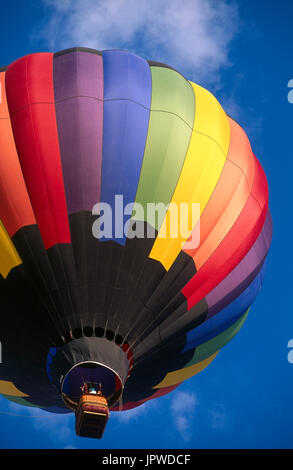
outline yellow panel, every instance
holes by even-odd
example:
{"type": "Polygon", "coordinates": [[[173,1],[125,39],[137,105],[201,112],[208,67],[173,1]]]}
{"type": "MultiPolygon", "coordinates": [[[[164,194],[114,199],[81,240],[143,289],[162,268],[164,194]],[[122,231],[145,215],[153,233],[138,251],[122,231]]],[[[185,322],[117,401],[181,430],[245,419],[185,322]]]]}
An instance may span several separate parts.
{"type": "Polygon", "coordinates": [[[208,136],[216,142],[221,148],[224,155],[227,156],[230,143],[230,127],[228,118],[225,112],[217,100],[209,91],[194,83],[190,82],[194,90],[196,102],[196,108],[194,130],[208,136]]]}
{"type": "Polygon", "coordinates": [[[0,272],[5,279],[12,268],[23,263],[17,252],[4,226],[0,220],[0,272]]]}
{"type": "Polygon", "coordinates": [[[175,371],[168,373],[162,381],[157,385],[152,388],[160,388],[172,386],[176,384],[180,383],[190,378],[203,370],[211,363],[218,353],[218,350],[215,354],[198,363],[188,367],[175,371]]]}
{"type": "Polygon", "coordinates": [[[215,98],[208,92],[199,86],[192,84],[196,101],[196,109],[194,127],[183,167],[162,226],[149,256],[161,262],[165,269],[169,270],[191,233],[208,202],[220,177],[227,155],[230,139],[230,129],[228,118],[215,98]],[[199,211],[193,211],[193,204],[199,204],[199,211]],[[183,202],[185,210],[180,207],[183,202]]]}
{"type": "Polygon", "coordinates": [[[20,397],[27,397],[30,395],[25,394],[18,389],[12,382],[0,380],[0,393],[4,395],[20,397]]]}

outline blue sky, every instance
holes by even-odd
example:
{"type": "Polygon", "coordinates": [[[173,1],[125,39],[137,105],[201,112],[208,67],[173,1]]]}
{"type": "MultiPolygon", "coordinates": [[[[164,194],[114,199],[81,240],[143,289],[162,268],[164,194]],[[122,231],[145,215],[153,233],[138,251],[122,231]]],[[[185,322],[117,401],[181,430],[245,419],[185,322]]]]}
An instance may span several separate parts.
{"type": "Polygon", "coordinates": [[[114,48],[127,49],[150,59],[165,62],[177,68],[189,79],[207,88],[214,93],[227,112],[239,122],[248,134],[254,151],[264,168],[268,179],[274,230],[265,283],[241,331],[220,353],[208,368],[183,384],[173,393],[128,412],[111,415],[108,427],[102,441],[75,437],[73,416],[56,416],[9,403],[0,397],[0,448],[237,448],[293,448],[293,365],[288,362],[288,341],[293,338],[293,317],[290,298],[292,294],[291,273],[292,254],[291,250],[292,144],[293,105],[288,102],[288,81],[293,78],[292,53],[292,27],[293,5],[290,0],[269,1],[261,0],[232,1],[188,0],[169,2],[165,0],[104,0],[20,1],[12,0],[1,6],[1,65],[5,65],[30,52],[54,51],[73,46],[87,46],[99,49],[114,48]],[[178,399],[185,402],[185,411],[179,414],[177,408],[178,399]]]}

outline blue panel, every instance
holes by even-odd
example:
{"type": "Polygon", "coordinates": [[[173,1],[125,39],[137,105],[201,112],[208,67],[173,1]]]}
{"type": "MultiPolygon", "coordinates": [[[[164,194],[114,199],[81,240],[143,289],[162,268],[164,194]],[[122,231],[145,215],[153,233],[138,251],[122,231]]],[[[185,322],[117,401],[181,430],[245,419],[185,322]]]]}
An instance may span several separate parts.
{"type": "Polygon", "coordinates": [[[241,293],[241,295],[225,308],[213,317],[209,319],[194,329],[187,333],[186,338],[186,345],[182,352],[184,352],[201,344],[215,337],[227,329],[241,317],[256,298],[263,282],[266,268],[266,262],[265,262],[260,272],[246,290],[241,293]]]}
{"type": "Polygon", "coordinates": [[[47,357],[46,364],[46,369],[49,380],[53,383],[53,380],[51,374],[51,365],[53,361],[54,356],[56,355],[57,349],[56,347],[51,347],[49,350],[47,357]]]}
{"type": "MultiPolygon", "coordinates": [[[[123,195],[122,212],[125,205],[134,203],[142,164],[148,128],[151,100],[151,72],[147,62],[135,55],[122,51],[104,51],[103,55],[104,77],[104,115],[103,138],[102,174],[101,185],[101,202],[108,203],[112,208],[114,219],[115,195],[123,195]]],[[[126,214],[121,221],[121,225],[115,235],[114,230],[109,238],[102,238],[101,241],[113,240],[125,246],[126,239],[123,228],[130,216],[126,214]]],[[[128,210],[131,214],[131,205],[128,210]]],[[[114,220],[112,226],[114,228],[114,220]]]]}
{"type": "MultiPolygon", "coordinates": [[[[224,297],[218,300],[218,302],[208,309],[208,314],[207,319],[212,317],[222,310],[240,296],[243,291],[245,291],[253,281],[260,272],[264,262],[264,260],[261,260],[254,271],[250,272],[248,276],[224,297]]],[[[247,267],[243,265],[243,269],[247,269],[247,267]]],[[[233,275],[236,270],[229,274],[233,275]]],[[[235,268],[237,269],[240,265],[235,268]]],[[[208,295],[206,298],[208,299],[208,295]]]]}

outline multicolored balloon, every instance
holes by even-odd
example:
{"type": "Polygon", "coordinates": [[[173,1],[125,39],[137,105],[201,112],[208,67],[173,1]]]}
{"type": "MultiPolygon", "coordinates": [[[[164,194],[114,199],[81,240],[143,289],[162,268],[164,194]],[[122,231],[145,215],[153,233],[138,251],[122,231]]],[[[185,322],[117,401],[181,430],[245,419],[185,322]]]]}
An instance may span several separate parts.
{"type": "Polygon", "coordinates": [[[263,281],[272,228],[266,178],[243,129],[225,113],[215,97],[167,65],[148,61],[129,52],[117,50],[98,51],[84,48],[74,48],[55,53],[37,53],[26,56],[1,69],[0,138],[0,270],[1,313],[0,334],[3,362],[0,366],[0,393],[12,401],[58,413],[74,411],[83,381],[90,380],[101,384],[110,406],[113,410],[126,410],[167,393],[206,367],[241,328],[263,281]],[[178,218],[176,236],[172,234],[172,209],[184,204],[186,212],[178,218]],[[113,208],[107,237],[99,237],[96,232],[102,234],[109,219],[104,219],[101,207],[113,208]],[[179,230],[184,218],[188,230],[179,230]],[[162,210],[159,217],[149,207],[162,210]],[[199,236],[198,243],[190,243],[194,236],[199,236]]]}

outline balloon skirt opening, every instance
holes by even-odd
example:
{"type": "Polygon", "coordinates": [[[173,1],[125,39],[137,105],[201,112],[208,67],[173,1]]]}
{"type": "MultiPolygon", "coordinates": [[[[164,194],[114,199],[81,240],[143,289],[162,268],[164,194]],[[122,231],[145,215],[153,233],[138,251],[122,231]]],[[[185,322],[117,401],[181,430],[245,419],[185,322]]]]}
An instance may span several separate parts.
{"type": "Polygon", "coordinates": [[[106,365],[96,362],[85,361],[77,364],[68,371],[62,382],[61,388],[63,401],[71,409],[75,410],[82,394],[82,388],[84,384],[90,382],[96,384],[97,392],[100,384],[101,385],[102,393],[106,397],[109,407],[113,406],[117,403],[123,392],[123,384],[121,379],[117,373],[106,365]]]}

